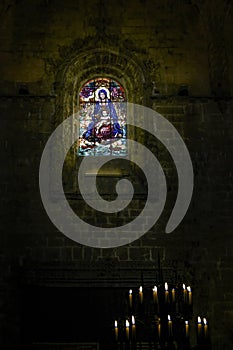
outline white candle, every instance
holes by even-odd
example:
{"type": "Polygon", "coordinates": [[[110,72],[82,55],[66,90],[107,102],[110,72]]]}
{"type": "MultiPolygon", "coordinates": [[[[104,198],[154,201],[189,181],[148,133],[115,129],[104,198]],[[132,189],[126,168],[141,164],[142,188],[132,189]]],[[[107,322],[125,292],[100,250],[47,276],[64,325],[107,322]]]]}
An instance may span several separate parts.
{"type": "Polygon", "coordinates": [[[187,287],[188,295],[188,302],[190,306],[192,303],[192,294],[191,287],[189,286],[187,287]]]}
{"type": "Polygon", "coordinates": [[[168,315],[168,330],[169,336],[172,336],[172,323],[170,315],[168,315]]]}
{"type": "Polygon", "coordinates": [[[126,339],[129,340],[129,322],[130,321],[126,320],[126,339]]]}
{"type": "Polygon", "coordinates": [[[208,328],[208,324],[206,318],[203,318],[204,328],[204,336],[207,337],[208,328]]]}
{"type": "Polygon", "coordinates": [[[158,320],[158,336],[160,339],[161,333],[161,328],[160,317],[158,320]]]}
{"type": "Polygon", "coordinates": [[[135,339],[136,337],[136,329],[135,318],[132,314],[132,338],[135,339]]]}
{"type": "Polygon", "coordinates": [[[189,325],[188,321],[185,321],[185,332],[187,338],[189,335],[189,325]]]}
{"type": "Polygon", "coordinates": [[[129,307],[132,308],[132,289],[130,289],[129,292],[129,307]]]}
{"type": "Polygon", "coordinates": [[[184,303],[188,302],[187,301],[187,292],[185,284],[183,284],[183,289],[184,303]]]}
{"type": "Polygon", "coordinates": [[[201,337],[202,329],[202,323],[201,318],[202,317],[198,316],[198,337],[200,338],[201,337]]]}
{"type": "Polygon", "coordinates": [[[172,302],[175,302],[175,289],[173,287],[172,292],[172,302]]]}
{"type": "Polygon", "coordinates": [[[140,286],[139,291],[139,296],[140,302],[142,305],[143,301],[143,290],[142,286],[140,286]]]}
{"type": "Polygon", "coordinates": [[[168,284],[169,283],[165,282],[165,302],[168,303],[169,299],[169,297],[168,284]]]}
{"type": "Polygon", "coordinates": [[[156,303],[157,305],[158,301],[157,286],[154,286],[153,289],[153,299],[154,303],[156,303]]]}
{"type": "Polygon", "coordinates": [[[115,339],[117,342],[118,338],[118,324],[116,320],[115,321],[115,339]]]}

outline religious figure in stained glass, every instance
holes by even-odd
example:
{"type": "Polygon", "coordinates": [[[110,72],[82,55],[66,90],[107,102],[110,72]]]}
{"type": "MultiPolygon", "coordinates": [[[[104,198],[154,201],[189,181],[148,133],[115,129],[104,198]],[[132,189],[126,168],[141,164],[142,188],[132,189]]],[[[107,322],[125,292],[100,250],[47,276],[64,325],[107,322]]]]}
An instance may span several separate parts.
{"type": "Polygon", "coordinates": [[[79,120],[79,126],[80,136],[78,148],[78,155],[86,156],[91,155],[111,155],[124,156],[127,154],[126,135],[126,108],[124,102],[126,102],[125,93],[123,87],[117,82],[108,78],[97,78],[86,83],[80,91],[79,102],[81,110],[79,120]]]}

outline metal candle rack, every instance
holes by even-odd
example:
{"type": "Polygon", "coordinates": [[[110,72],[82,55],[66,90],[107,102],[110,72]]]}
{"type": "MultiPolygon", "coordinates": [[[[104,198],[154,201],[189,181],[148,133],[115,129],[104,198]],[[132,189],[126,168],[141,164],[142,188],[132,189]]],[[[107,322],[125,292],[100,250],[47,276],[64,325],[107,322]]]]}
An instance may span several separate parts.
{"type": "Polygon", "coordinates": [[[175,349],[179,350],[194,349],[203,349],[210,350],[210,345],[208,323],[206,318],[195,317],[193,313],[193,293],[192,288],[183,283],[159,283],[147,286],[142,282],[141,287],[129,289],[125,294],[126,306],[126,313],[124,317],[120,317],[114,321],[114,328],[115,346],[116,350],[133,349],[131,350],[145,348],[145,343],[149,349],[175,349]],[[191,346],[190,341],[191,335],[195,337],[195,347],[191,346]]]}

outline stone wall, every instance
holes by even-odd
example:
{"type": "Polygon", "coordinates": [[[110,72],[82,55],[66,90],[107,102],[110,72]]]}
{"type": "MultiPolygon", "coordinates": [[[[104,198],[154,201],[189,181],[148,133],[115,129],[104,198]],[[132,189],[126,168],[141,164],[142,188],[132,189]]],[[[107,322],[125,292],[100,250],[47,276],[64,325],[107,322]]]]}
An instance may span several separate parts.
{"type": "MultiPolygon", "coordinates": [[[[22,290],[31,285],[50,286],[86,286],[88,282],[98,286],[120,285],[123,278],[125,286],[140,281],[140,271],[144,270],[149,282],[153,271],[157,266],[158,253],[164,270],[176,269],[182,278],[193,286],[195,301],[195,315],[200,311],[209,318],[212,346],[214,350],[232,349],[233,337],[233,287],[232,283],[233,253],[231,232],[232,208],[232,88],[232,5],[226,1],[213,1],[212,6],[200,1],[112,1],[73,1],[5,1],[1,6],[0,48],[1,72],[1,145],[2,151],[1,190],[1,220],[2,226],[0,255],[2,270],[0,282],[0,343],[4,349],[20,348],[23,307],[22,290]],[[127,90],[130,102],[142,104],[152,108],[170,121],[177,129],[185,141],[191,155],[195,178],[193,197],[186,216],[173,234],[165,235],[164,229],[175,202],[178,188],[175,166],[167,150],[151,136],[142,134],[136,130],[134,136],[154,152],[163,167],[167,179],[168,191],[165,209],[157,224],[139,240],[120,248],[100,249],[83,246],[69,239],[56,229],[50,221],[42,205],[39,190],[39,166],[42,152],[50,134],[61,121],[76,110],[76,100],[81,83],[99,74],[106,74],[118,79],[127,90]]],[[[110,217],[92,211],[74,190],[64,173],[64,182],[68,183],[67,197],[72,207],[77,210],[82,218],[97,225],[119,225],[137,216],[145,200],[145,179],[137,172],[130,175],[136,189],[135,199],[124,213],[110,217]]],[[[65,168],[74,179],[75,175],[68,162],[65,168]]],[[[103,185],[109,186],[109,179],[102,178],[103,185]]]]}

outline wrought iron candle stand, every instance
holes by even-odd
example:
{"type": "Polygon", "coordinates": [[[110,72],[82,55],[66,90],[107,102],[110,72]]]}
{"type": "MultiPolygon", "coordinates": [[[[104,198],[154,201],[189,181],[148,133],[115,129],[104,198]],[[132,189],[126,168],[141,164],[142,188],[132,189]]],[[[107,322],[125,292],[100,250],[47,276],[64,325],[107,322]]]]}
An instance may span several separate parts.
{"type": "MultiPolygon", "coordinates": [[[[142,282],[141,286],[137,289],[131,289],[127,291],[125,295],[126,305],[126,314],[115,321],[114,327],[115,335],[115,350],[140,350],[147,349],[154,350],[158,349],[185,350],[191,349],[190,340],[190,321],[194,318],[193,311],[192,291],[190,286],[186,287],[184,283],[157,283],[153,286],[151,285],[147,286],[142,282]]],[[[201,323],[196,323],[196,329],[192,330],[196,333],[197,341],[197,345],[194,349],[210,349],[209,337],[207,333],[208,327],[206,319],[197,318],[201,323]]]]}

